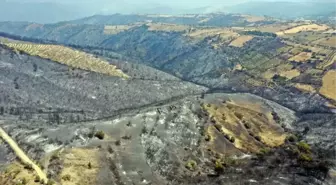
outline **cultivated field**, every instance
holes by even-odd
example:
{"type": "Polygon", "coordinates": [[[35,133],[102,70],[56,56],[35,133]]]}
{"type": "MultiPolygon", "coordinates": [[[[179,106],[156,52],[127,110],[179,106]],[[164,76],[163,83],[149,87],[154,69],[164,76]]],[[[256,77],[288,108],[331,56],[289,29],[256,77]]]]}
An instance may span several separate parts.
{"type": "Polygon", "coordinates": [[[190,26],[174,24],[158,23],[148,23],[147,26],[149,26],[148,30],[153,31],[158,31],[175,32],[182,32],[190,29],[190,26]]]}
{"type": "Polygon", "coordinates": [[[222,38],[224,38],[233,37],[231,38],[238,37],[239,35],[239,34],[231,29],[225,28],[205,28],[201,29],[197,29],[193,31],[186,35],[192,38],[201,39],[203,39],[209,36],[214,36],[218,35],[222,38]]]}
{"type": "Polygon", "coordinates": [[[128,76],[114,66],[109,64],[108,62],[101,59],[97,58],[92,55],[76,50],[66,47],[58,45],[37,44],[17,43],[4,43],[8,46],[16,50],[22,51],[31,55],[37,56],[61,63],[69,66],[75,68],[91,71],[108,75],[113,76],[118,76],[123,78],[127,78],[128,76]]]}
{"type": "Polygon", "coordinates": [[[131,25],[106,25],[104,28],[104,34],[110,35],[117,34],[121,32],[126,31],[134,27],[135,27],[135,25],[129,26],[131,25]]]}
{"type": "Polygon", "coordinates": [[[316,91],[314,87],[310,85],[306,84],[304,84],[298,83],[294,85],[296,88],[302,91],[306,92],[315,93],[316,91]]]}
{"type": "Polygon", "coordinates": [[[336,70],[329,70],[325,75],[322,80],[323,82],[323,84],[319,92],[320,92],[320,94],[328,98],[336,101],[336,70]]]}
{"type": "Polygon", "coordinates": [[[253,39],[255,37],[248,35],[243,35],[239,37],[232,41],[229,45],[232,46],[239,47],[243,47],[245,43],[253,39]]]}
{"type": "Polygon", "coordinates": [[[297,33],[303,31],[324,31],[330,28],[326,25],[310,24],[306,24],[308,25],[302,25],[287,29],[287,30],[276,32],[276,34],[280,36],[286,34],[290,34],[297,33]]]}
{"type": "Polygon", "coordinates": [[[301,62],[305,62],[311,58],[312,57],[312,53],[308,52],[302,52],[298,54],[289,59],[290,61],[301,62]]]}

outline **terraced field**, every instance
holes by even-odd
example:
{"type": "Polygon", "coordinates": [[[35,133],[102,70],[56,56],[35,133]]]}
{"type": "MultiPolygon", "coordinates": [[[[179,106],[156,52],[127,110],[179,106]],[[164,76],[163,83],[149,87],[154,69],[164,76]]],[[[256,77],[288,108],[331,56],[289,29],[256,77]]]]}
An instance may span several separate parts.
{"type": "Polygon", "coordinates": [[[7,46],[16,50],[24,52],[30,55],[38,56],[42,58],[49,59],[69,66],[75,68],[91,71],[112,76],[116,76],[124,78],[128,78],[128,76],[118,69],[114,65],[110,65],[107,61],[97,58],[92,55],[76,50],[66,47],[58,45],[39,44],[17,43],[5,43],[7,46]]]}

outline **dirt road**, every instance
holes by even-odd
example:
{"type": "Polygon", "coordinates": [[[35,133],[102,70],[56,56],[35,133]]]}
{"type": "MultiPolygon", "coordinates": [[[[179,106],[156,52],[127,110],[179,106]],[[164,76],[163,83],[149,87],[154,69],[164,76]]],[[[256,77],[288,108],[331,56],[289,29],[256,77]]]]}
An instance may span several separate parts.
{"type": "Polygon", "coordinates": [[[36,172],[38,176],[46,182],[48,181],[46,174],[41,170],[39,166],[38,166],[26,155],[24,151],[21,150],[21,149],[13,139],[0,127],[0,137],[10,146],[17,156],[23,163],[32,165],[32,167],[36,172]]]}

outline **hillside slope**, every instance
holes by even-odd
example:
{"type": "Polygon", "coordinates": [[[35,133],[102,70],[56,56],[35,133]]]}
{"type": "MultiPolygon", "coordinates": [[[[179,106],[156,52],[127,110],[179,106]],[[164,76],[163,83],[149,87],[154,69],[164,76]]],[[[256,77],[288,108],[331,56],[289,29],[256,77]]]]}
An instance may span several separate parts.
{"type": "Polygon", "coordinates": [[[205,88],[197,86],[193,84],[179,81],[150,81],[135,79],[126,80],[122,78],[103,75],[96,73],[69,68],[68,66],[63,65],[44,59],[24,54],[19,54],[1,45],[0,67],[1,93],[1,105],[4,109],[3,114],[8,115],[19,114],[27,118],[36,116],[54,122],[53,118],[47,118],[52,114],[60,114],[57,118],[57,122],[73,119],[95,119],[107,117],[117,114],[118,110],[134,108],[157,102],[171,99],[175,97],[204,92],[205,88]]]}
{"type": "MultiPolygon", "coordinates": [[[[275,34],[278,30],[274,29],[274,33],[258,31],[245,31],[220,28],[216,31],[211,28],[198,28],[188,33],[176,31],[153,30],[147,25],[138,26],[112,35],[104,34],[104,25],[70,25],[66,23],[51,25],[42,25],[34,26],[21,23],[4,23],[0,25],[0,30],[13,34],[26,37],[26,39],[37,39],[41,42],[50,41],[71,46],[106,57],[110,57],[119,59],[126,58],[131,62],[145,64],[184,79],[210,88],[227,92],[250,92],[272,100],[292,109],[304,112],[330,112],[329,104],[335,104],[333,99],[325,98],[317,93],[309,93],[298,88],[300,84],[309,85],[318,90],[323,86],[321,80],[325,73],[321,71],[307,81],[307,76],[312,75],[311,71],[320,70],[316,67],[325,62],[324,60],[314,60],[315,65],[304,63],[298,63],[293,60],[310,47],[319,48],[310,53],[326,59],[332,55],[334,48],[288,40],[287,35],[279,37],[275,34]],[[230,46],[230,43],[242,35],[254,36],[252,40],[246,42],[240,47],[230,46]],[[191,36],[201,32],[206,33],[204,37],[196,37],[191,36]],[[236,70],[235,66],[242,66],[242,69],[236,70]]],[[[272,26],[256,27],[261,30],[270,28],[272,26]]],[[[328,65],[327,70],[333,69],[333,65],[328,65]]]]}

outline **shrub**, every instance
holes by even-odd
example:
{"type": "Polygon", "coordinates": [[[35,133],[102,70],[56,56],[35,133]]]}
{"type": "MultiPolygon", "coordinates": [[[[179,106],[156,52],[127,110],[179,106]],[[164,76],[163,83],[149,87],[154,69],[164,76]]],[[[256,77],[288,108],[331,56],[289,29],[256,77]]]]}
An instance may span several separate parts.
{"type": "Polygon", "coordinates": [[[115,141],[115,145],[120,146],[121,145],[121,141],[120,140],[116,140],[118,141],[115,141]]]}
{"type": "Polygon", "coordinates": [[[248,123],[246,122],[245,121],[244,126],[246,129],[250,129],[251,127],[252,126],[248,123]]]}
{"type": "Polygon", "coordinates": [[[217,123],[214,125],[216,129],[220,132],[222,132],[222,126],[219,124],[217,123]]]}
{"type": "Polygon", "coordinates": [[[299,156],[299,161],[307,162],[311,162],[313,160],[311,156],[307,154],[302,154],[302,152],[299,156]]]}
{"type": "Polygon", "coordinates": [[[121,138],[125,140],[129,140],[133,137],[130,135],[126,135],[121,138]]]}
{"type": "Polygon", "coordinates": [[[26,185],[28,182],[26,178],[24,178],[21,180],[21,184],[23,185],[26,185]]]}
{"type": "Polygon", "coordinates": [[[34,182],[40,182],[41,180],[39,176],[36,176],[34,182]]]}
{"type": "Polygon", "coordinates": [[[48,179],[47,185],[54,185],[56,183],[54,181],[50,179],[49,181],[48,179]]]}
{"type": "Polygon", "coordinates": [[[254,139],[260,142],[261,142],[261,137],[257,135],[253,137],[256,138],[254,139]]]}
{"type": "Polygon", "coordinates": [[[236,112],[234,114],[237,118],[241,120],[243,117],[244,116],[240,113],[236,112]]]}
{"type": "Polygon", "coordinates": [[[196,170],[194,169],[198,166],[197,165],[196,161],[192,160],[190,160],[186,163],[185,167],[190,170],[196,170]]]}
{"type": "Polygon", "coordinates": [[[96,137],[101,140],[103,140],[105,136],[105,133],[103,131],[99,131],[95,133],[95,137],[96,137]]]}
{"type": "Polygon", "coordinates": [[[25,164],[24,167],[24,169],[31,170],[33,170],[32,164],[25,164]]]}
{"type": "Polygon", "coordinates": [[[88,169],[92,169],[92,165],[90,161],[88,164],[88,169]]]}
{"type": "Polygon", "coordinates": [[[232,143],[236,142],[235,141],[235,138],[234,137],[230,137],[229,141],[232,143]]]}
{"type": "Polygon", "coordinates": [[[296,142],[297,141],[297,137],[294,135],[291,135],[287,136],[286,140],[292,143],[296,142]]]}
{"type": "Polygon", "coordinates": [[[305,142],[301,141],[302,142],[297,143],[297,145],[300,150],[301,151],[306,152],[310,152],[311,150],[311,149],[310,145],[305,142]]]}
{"type": "Polygon", "coordinates": [[[258,154],[261,155],[266,155],[270,153],[272,151],[268,148],[264,148],[260,149],[260,150],[258,154]]]}
{"type": "Polygon", "coordinates": [[[65,175],[61,178],[65,181],[70,181],[71,179],[71,177],[68,173],[67,175],[65,175]]]}
{"type": "Polygon", "coordinates": [[[51,156],[51,160],[59,160],[60,158],[58,154],[59,153],[56,153],[51,156]]]}
{"type": "Polygon", "coordinates": [[[208,134],[206,134],[205,139],[205,141],[210,141],[211,140],[211,136],[208,134]]]}
{"type": "Polygon", "coordinates": [[[222,172],[224,169],[223,165],[220,159],[217,159],[215,162],[215,171],[218,172],[222,172]]]}
{"type": "Polygon", "coordinates": [[[233,166],[238,164],[238,163],[237,159],[236,159],[229,157],[225,157],[223,160],[224,165],[227,166],[233,166]]]}

